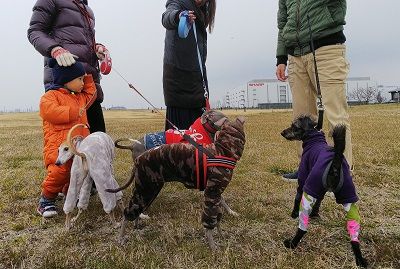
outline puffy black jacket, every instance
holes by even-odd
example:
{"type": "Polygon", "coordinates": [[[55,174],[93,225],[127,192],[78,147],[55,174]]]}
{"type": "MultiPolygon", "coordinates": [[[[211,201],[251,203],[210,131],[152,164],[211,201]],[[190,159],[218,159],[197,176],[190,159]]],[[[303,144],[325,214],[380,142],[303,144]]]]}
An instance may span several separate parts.
{"type": "Polygon", "coordinates": [[[83,63],[87,73],[92,75],[96,84],[97,92],[97,100],[102,102],[103,98],[103,94],[100,84],[100,75],[98,67],[98,60],[95,51],[95,18],[93,12],[88,5],[87,0],[38,0],[33,8],[33,13],[30,22],[30,26],[27,32],[28,39],[38,52],[44,56],[44,82],[46,91],[52,85],[52,73],[47,63],[52,49],[57,46],[61,46],[73,54],[79,56],[78,60],[83,63]]]}

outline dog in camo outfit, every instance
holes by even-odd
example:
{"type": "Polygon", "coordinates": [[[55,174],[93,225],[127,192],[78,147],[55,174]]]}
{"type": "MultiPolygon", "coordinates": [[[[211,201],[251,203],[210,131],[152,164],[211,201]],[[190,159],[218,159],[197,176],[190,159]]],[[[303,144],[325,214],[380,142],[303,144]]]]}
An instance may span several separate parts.
{"type": "Polygon", "coordinates": [[[132,197],[124,212],[124,219],[121,228],[119,239],[121,243],[124,241],[124,235],[126,227],[128,221],[138,221],[138,216],[150,206],[161,190],[166,182],[177,181],[182,183],[188,188],[204,190],[204,205],[202,215],[202,223],[205,229],[205,235],[211,249],[215,250],[217,247],[213,238],[212,231],[216,226],[219,230],[219,223],[222,217],[221,199],[221,195],[232,179],[233,170],[237,161],[239,161],[243,153],[245,143],[244,122],[244,118],[240,117],[233,121],[226,120],[219,131],[215,135],[214,143],[204,146],[205,150],[211,157],[207,156],[191,144],[184,143],[166,144],[146,151],[136,158],[132,174],[130,179],[125,185],[118,189],[106,191],[117,192],[127,187],[135,180],[135,186],[132,197]]]}

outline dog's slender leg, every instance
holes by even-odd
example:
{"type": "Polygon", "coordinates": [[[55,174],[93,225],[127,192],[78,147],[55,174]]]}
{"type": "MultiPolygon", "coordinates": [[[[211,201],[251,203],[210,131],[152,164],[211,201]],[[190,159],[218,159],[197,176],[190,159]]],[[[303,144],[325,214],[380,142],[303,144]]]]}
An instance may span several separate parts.
{"type": "Polygon", "coordinates": [[[65,224],[65,228],[68,232],[70,230],[71,226],[71,218],[72,214],[71,212],[66,214],[65,224]]]}
{"type": "Polygon", "coordinates": [[[124,245],[126,242],[126,241],[125,237],[124,237],[127,224],[128,224],[128,220],[124,217],[122,222],[118,238],[118,242],[120,245],[124,245]]]}
{"type": "Polygon", "coordinates": [[[117,201],[118,208],[119,208],[121,213],[125,212],[124,211],[124,205],[122,199],[121,199],[117,201]]]}
{"type": "Polygon", "coordinates": [[[223,197],[221,195],[221,203],[222,207],[226,210],[228,214],[236,217],[240,215],[239,214],[230,208],[223,197]]]}
{"type": "Polygon", "coordinates": [[[140,218],[139,217],[135,219],[134,222],[134,227],[135,229],[139,229],[139,222],[140,218]]]}
{"type": "Polygon", "coordinates": [[[222,232],[222,228],[221,227],[220,222],[218,222],[217,226],[216,226],[219,237],[222,238],[224,237],[222,232]]]}
{"type": "Polygon", "coordinates": [[[318,218],[320,217],[319,212],[320,207],[321,205],[322,199],[318,199],[314,205],[310,214],[310,218],[318,218]]]}
{"type": "Polygon", "coordinates": [[[292,249],[296,248],[298,244],[299,244],[301,240],[307,232],[308,231],[304,231],[299,228],[298,228],[296,233],[294,237],[290,239],[286,239],[284,242],[285,247],[288,248],[292,249]]]}
{"type": "Polygon", "coordinates": [[[363,268],[367,268],[368,264],[367,260],[364,258],[363,257],[361,251],[359,242],[353,241],[351,241],[351,243],[352,249],[356,259],[356,265],[361,267],[363,268]]]}
{"type": "Polygon", "coordinates": [[[294,201],[294,204],[293,209],[291,213],[291,218],[295,219],[298,218],[299,214],[300,204],[301,200],[296,198],[294,201]]]}
{"type": "Polygon", "coordinates": [[[111,222],[112,222],[114,228],[118,228],[120,225],[121,224],[117,222],[115,216],[115,210],[112,210],[109,214],[111,222]]]}
{"type": "Polygon", "coordinates": [[[309,223],[309,216],[313,206],[315,203],[317,199],[308,194],[304,192],[303,193],[301,200],[301,210],[299,213],[299,225],[296,233],[295,236],[289,239],[284,240],[284,244],[286,248],[295,249],[303,237],[307,232],[308,227],[309,223]]]}
{"type": "Polygon", "coordinates": [[[83,210],[82,209],[78,209],[78,212],[76,216],[71,219],[71,222],[74,223],[75,223],[81,214],[83,210]]]}
{"type": "Polygon", "coordinates": [[[216,251],[218,248],[214,240],[213,233],[213,229],[207,229],[206,227],[205,232],[205,236],[209,246],[211,250],[212,251],[216,251]]]}
{"type": "Polygon", "coordinates": [[[361,228],[360,223],[360,218],[358,206],[354,203],[346,203],[348,204],[343,204],[344,209],[346,212],[347,226],[347,230],[349,234],[351,242],[352,249],[355,256],[357,266],[364,267],[362,268],[367,268],[368,264],[367,260],[362,256],[362,253],[360,247],[359,238],[358,238],[360,231],[361,228]]]}

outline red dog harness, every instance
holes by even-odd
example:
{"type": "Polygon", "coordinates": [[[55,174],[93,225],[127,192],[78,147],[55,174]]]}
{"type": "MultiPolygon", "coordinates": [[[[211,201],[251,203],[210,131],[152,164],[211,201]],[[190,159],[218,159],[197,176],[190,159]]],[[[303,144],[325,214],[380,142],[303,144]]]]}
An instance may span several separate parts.
{"type": "MultiPolygon", "coordinates": [[[[190,136],[196,143],[206,145],[213,143],[212,139],[202,124],[200,118],[198,118],[189,128],[189,129],[184,131],[184,133],[190,136]]],[[[170,130],[165,131],[165,134],[166,144],[181,143],[185,143],[189,142],[185,140],[180,132],[173,129],[168,129],[170,130]]]]}
{"type": "Polygon", "coordinates": [[[218,155],[220,156],[215,156],[215,158],[207,158],[207,156],[201,152],[200,153],[198,149],[197,148],[195,152],[196,164],[196,189],[198,189],[203,192],[207,184],[207,168],[210,167],[222,167],[233,170],[234,169],[236,165],[236,160],[233,158],[229,158],[224,156],[218,155]]]}

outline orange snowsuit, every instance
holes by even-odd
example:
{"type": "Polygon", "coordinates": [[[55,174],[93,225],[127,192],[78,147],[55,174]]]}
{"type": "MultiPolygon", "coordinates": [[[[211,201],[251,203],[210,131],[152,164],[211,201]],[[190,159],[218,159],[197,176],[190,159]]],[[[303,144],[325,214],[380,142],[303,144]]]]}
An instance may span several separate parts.
{"type": "MultiPolygon", "coordinates": [[[[96,88],[91,74],[84,77],[84,86],[82,92],[78,93],[72,92],[66,89],[62,88],[47,91],[41,98],[40,103],[40,115],[43,120],[44,144],[43,155],[44,153],[44,163],[47,170],[47,175],[42,184],[42,194],[45,198],[50,199],[56,198],[59,192],[63,191],[63,187],[66,186],[63,192],[66,192],[69,183],[72,160],[61,166],[56,166],[55,164],[58,154],[58,147],[64,142],[71,127],[77,124],[88,124],[86,112],[79,116],[79,109],[83,108],[87,109],[93,102],[96,98],[96,88]]],[[[85,128],[78,128],[72,136],[79,135],[85,137],[89,134],[89,130],[85,128]]]]}

